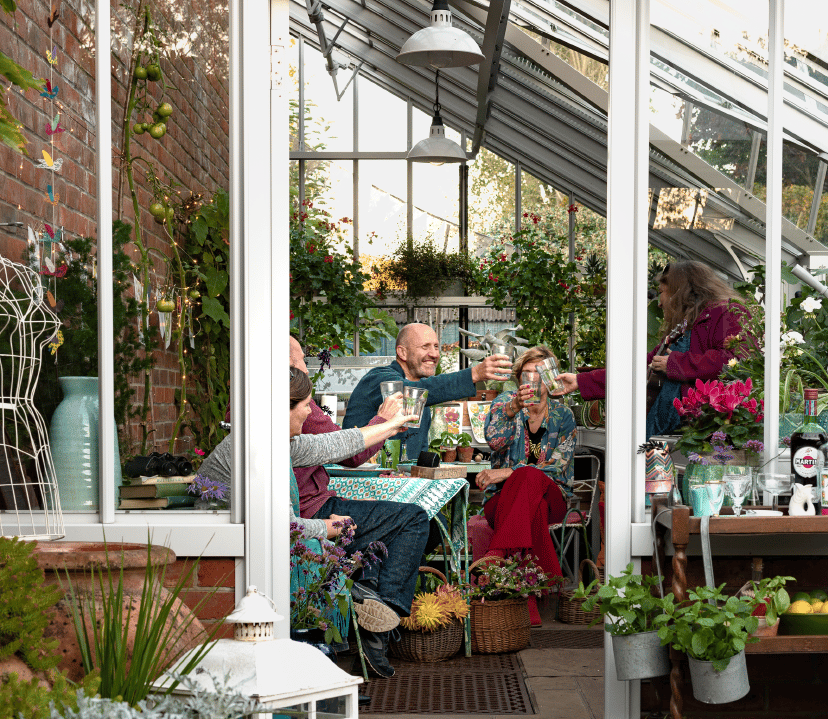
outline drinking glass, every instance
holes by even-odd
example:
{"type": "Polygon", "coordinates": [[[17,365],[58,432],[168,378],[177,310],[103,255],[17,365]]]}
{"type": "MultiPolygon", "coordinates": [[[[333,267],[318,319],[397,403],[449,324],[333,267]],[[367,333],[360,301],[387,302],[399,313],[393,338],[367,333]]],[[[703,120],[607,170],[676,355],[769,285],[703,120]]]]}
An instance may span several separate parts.
{"type": "Polygon", "coordinates": [[[725,480],[726,490],[727,494],[732,498],[734,514],[738,517],[741,513],[744,500],[751,488],[751,479],[750,475],[737,475],[725,480]]]}
{"type": "Polygon", "coordinates": [[[408,423],[411,428],[420,428],[422,414],[425,408],[428,393],[427,389],[409,385],[403,387],[403,406],[402,411],[404,415],[416,415],[416,418],[408,423]]]}
{"type": "Polygon", "coordinates": [[[383,401],[389,396],[397,392],[403,392],[404,381],[386,381],[380,383],[381,396],[383,401]]]}
{"type": "Polygon", "coordinates": [[[521,387],[529,385],[532,390],[532,395],[530,399],[524,401],[525,405],[539,404],[540,400],[540,376],[538,372],[531,370],[524,370],[521,375],[520,383],[521,387]]]}
{"type": "Polygon", "coordinates": [[[710,482],[705,484],[708,499],[710,506],[712,516],[719,516],[720,511],[724,500],[725,492],[725,481],[720,481],[718,482],[710,482]]]}
{"type": "Polygon", "coordinates": [[[752,467],[748,466],[726,465],[724,469],[722,478],[725,482],[738,479],[747,478],[750,480],[749,490],[746,494],[745,499],[749,503],[757,504],[756,490],[754,485],[752,467]]]}
{"type": "Polygon", "coordinates": [[[791,474],[758,473],[757,478],[757,482],[758,486],[762,491],[772,495],[772,506],[774,510],[778,510],[778,495],[787,493],[791,489],[792,483],[791,474]]]}
{"type": "Polygon", "coordinates": [[[540,375],[541,379],[549,392],[551,393],[558,388],[558,384],[554,378],[560,374],[558,366],[554,358],[549,357],[545,359],[537,364],[536,368],[540,375]]]}
{"type": "Polygon", "coordinates": [[[512,359],[513,357],[513,347],[505,343],[492,343],[490,346],[490,355],[504,355],[512,359]]]}

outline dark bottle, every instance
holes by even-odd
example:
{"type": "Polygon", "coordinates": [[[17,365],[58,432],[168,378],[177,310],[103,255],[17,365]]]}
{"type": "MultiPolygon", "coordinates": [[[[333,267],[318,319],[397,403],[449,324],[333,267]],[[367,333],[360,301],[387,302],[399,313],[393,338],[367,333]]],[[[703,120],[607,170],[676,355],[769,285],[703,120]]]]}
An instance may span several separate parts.
{"type": "Polygon", "coordinates": [[[791,471],[794,476],[793,482],[812,486],[815,509],[817,515],[821,515],[821,502],[816,490],[818,480],[817,471],[821,447],[828,441],[828,436],[823,429],[817,422],[817,389],[804,389],[805,413],[804,422],[791,434],[791,471]]]}

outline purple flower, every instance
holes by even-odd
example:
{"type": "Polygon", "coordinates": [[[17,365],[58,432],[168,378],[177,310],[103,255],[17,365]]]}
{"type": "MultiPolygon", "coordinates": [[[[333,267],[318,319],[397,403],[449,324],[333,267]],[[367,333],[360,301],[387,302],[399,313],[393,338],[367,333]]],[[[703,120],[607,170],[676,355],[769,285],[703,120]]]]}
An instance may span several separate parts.
{"type": "Polygon", "coordinates": [[[724,444],[727,440],[727,436],[722,430],[718,430],[712,434],[710,438],[711,439],[711,443],[716,444],[724,444]]]}
{"type": "Polygon", "coordinates": [[[199,473],[194,476],[193,482],[188,487],[187,491],[191,494],[198,495],[203,499],[221,501],[227,500],[229,493],[229,485],[223,482],[210,480],[208,476],[199,473]]]}
{"type": "Polygon", "coordinates": [[[764,452],[764,445],[762,441],[758,440],[748,440],[744,445],[744,449],[751,451],[757,454],[760,454],[764,452]]]}
{"type": "Polygon", "coordinates": [[[695,452],[691,452],[687,454],[687,459],[692,462],[705,466],[709,465],[711,463],[707,457],[704,457],[695,452]]]}

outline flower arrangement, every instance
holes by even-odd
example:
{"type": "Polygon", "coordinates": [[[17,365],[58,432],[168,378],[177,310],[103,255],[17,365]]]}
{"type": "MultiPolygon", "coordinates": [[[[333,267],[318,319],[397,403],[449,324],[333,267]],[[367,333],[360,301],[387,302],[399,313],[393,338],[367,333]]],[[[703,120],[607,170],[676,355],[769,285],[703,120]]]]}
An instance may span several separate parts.
{"type": "Polygon", "coordinates": [[[446,626],[457,620],[463,620],[469,614],[469,608],[459,588],[453,585],[441,585],[432,593],[417,593],[412,604],[410,616],[401,620],[401,626],[408,630],[417,631],[432,632],[441,627],[446,626]]]}
{"type": "Polygon", "coordinates": [[[761,440],[763,433],[764,402],[754,390],[752,379],[748,377],[744,382],[740,380],[729,382],[714,380],[704,382],[697,380],[694,388],[690,389],[686,397],[674,399],[674,406],[685,422],[682,436],[676,446],[689,460],[705,464],[710,461],[701,455],[713,453],[713,460],[722,465],[732,458],[734,449],[743,450],[759,455],[765,450],[761,440]]]}
{"type": "Polygon", "coordinates": [[[320,542],[321,551],[314,551],[310,545],[316,543],[305,540],[298,524],[293,521],[290,526],[291,549],[289,555],[293,584],[299,585],[291,591],[290,612],[290,624],[292,629],[317,629],[323,632],[326,643],[342,641],[341,633],[336,625],[335,616],[337,612],[344,618],[348,612],[347,593],[353,584],[352,575],[359,569],[372,567],[388,554],[383,542],[374,541],[364,550],[348,554],[344,547],[353,541],[355,526],[352,520],[348,518],[334,523],[333,527],[343,529],[334,540],[320,542]]]}
{"type": "Polygon", "coordinates": [[[229,504],[229,484],[224,482],[211,480],[206,474],[197,473],[193,478],[193,482],[189,485],[187,490],[189,494],[197,495],[199,500],[225,507],[229,504]]]}
{"type": "Polygon", "coordinates": [[[531,596],[539,597],[548,590],[563,582],[563,578],[546,574],[530,557],[522,558],[516,555],[499,562],[487,562],[477,568],[478,575],[474,578],[467,591],[467,596],[473,600],[478,599],[483,602],[497,600],[524,598],[531,596]]]}

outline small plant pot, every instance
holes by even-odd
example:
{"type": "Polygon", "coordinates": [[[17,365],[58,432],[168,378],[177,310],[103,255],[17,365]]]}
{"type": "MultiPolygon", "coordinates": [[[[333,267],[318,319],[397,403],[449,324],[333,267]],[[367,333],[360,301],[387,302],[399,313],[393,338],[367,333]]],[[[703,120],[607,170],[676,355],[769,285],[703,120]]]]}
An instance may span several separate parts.
{"type": "Polygon", "coordinates": [[[456,451],[457,451],[457,456],[459,461],[465,463],[469,463],[473,461],[474,448],[470,446],[466,447],[458,447],[456,451]]]}
{"type": "Polygon", "coordinates": [[[457,452],[456,448],[447,449],[442,447],[441,453],[442,461],[447,462],[452,462],[456,461],[457,457],[457,452]]]}
{"type": "Polygon", "coordinates": [[[688,656],[693,692],[694,697],[699,701],[711,704],[722,704],[735,701],[745,696],[750,691],[745,654],[744,650],[731,657],[727,667],[722,671],[716,671],[712,662],[698,660],[688,656]]]}
{"type": "Polygon", "coordinates": [[[668,646],[662,646],[656,630],[627,635],[613,635],[611,640],[615,662],[617,679],[621,681],[625,681],[663,676],[669,674],[671,669],[668,646]]]}
{"type": "Polygon", "coordinates": [[[778,617],[776,623],[771,626],[768,625],[766,617],[762,616],[758,617],[758,626],[756,631],[751,635],[754,636],[760,637],[769,636],[777,636],[780,624],[780,620],[778,617]]]}

